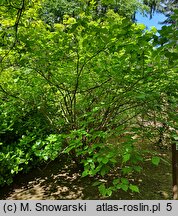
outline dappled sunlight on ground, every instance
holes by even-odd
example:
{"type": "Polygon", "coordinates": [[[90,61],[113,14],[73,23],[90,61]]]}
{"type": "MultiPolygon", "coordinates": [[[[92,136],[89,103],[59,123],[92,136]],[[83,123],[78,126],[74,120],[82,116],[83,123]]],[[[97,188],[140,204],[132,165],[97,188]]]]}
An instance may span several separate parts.
{"type": "Polygon", "coordinates": [[[144,164],[143,171],[135,176],[128,176],[130,182],[137,184],[140,188],[140,193],[134,193],[129,192],[119,191],[115,193],[109,198],[100,196],[97,188],[92,186],[94,178],[87,177],[81,178],[81,172],[77,170],[77,168],[74,163],[70,163],[63,158],[51,162],[44,167],[42,167],[31,170],[31,172],[27,174],[19,174],[14,180],[14,182],[11,186],[0,189],[0,199],[33,200],[44,200],[49,199],[53,200],[90,199],[124,199],[141,199],[139,200],[148,199],[172,199],[172,183],[171,164],[166,164],[162,162],[158,167],[152,165],[149,160],[144,164]]]}

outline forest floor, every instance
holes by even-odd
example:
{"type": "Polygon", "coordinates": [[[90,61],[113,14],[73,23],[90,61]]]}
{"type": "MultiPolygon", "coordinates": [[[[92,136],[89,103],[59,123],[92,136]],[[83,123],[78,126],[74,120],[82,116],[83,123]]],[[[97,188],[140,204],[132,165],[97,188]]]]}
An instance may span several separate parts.
{"type": "Polygon", "coordinates": [[[113,193],[111,197],[102,197],[99,195],[97,187],[92,186],[95,179],[90,177],[81,177],[81,172],[78,171],[74,163],[70,164],[65,158],[61,158],[51,162],[49,164],[39,168],[33,169],[27,174],[20,174],[15,177],[12,185],[0,188],[0,199],[5,200],[45,200],[49,199],[54,200],[73,200],[77,199],[90,200],[104,199],[121,200],[159,200],[172,199],[172,174],[171,155],[170,151],[166,150],[160,150],[160,154],[170,163],[161,162],[159,166],[155,166],[151,163],[149,159],[143,166],[143,171],[135,176],[132,176],[133,180],[135,184],[139,185],[140,193],[135,193],[120,191],[113,193]]]}

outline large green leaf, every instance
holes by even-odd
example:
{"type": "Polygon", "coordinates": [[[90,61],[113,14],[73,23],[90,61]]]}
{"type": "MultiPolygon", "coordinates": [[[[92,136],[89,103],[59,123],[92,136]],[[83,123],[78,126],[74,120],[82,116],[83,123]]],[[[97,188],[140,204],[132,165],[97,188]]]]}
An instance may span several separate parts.
{"type": "Polygon", "coordinates": [[[160,157],[155,156],[151,158],[153,159],[151,160],[153,164],[157,166],[158,164],[159,166],[160,161],[160,157]]]}

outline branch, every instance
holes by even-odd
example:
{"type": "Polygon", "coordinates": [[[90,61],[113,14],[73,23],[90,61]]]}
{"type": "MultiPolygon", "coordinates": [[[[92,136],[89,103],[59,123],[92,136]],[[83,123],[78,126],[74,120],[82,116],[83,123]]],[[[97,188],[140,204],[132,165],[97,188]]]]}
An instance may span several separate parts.
{"type": "Polygon", "coordinates": [[[18,99],[22,101],[23,101],[25,100],[15,95],[10,93],[7,91],[0,85],[0,90],[5,94],[11,97],[18,99]]]}
{"type": "Polygon", "coordinates": [[[98,85],[92,87],[86,90],[81,91],[80,93],[82,93],[90,91],[100,87],[105,84],[111,80],[111,78],[110,78],[106,80],[102,83],[98,85]]]}
{"type": "Polygon", "coordinates": [[[44,75],[44,73],[39,70],[38,70],[34,68],[31,68],[34,70],[42,77],[47,81],[50,86],[55,86],[61,93],[61,90],[68,92],[71,92],[69,90],[64,87],[64,88],[60,86],[59,85],[59,84],[54,83],[48,78],[44,75]]]}
{"type": "MultiPolygon", "coordinates": [[[[25,0],[22,0],[22,4],[21,8],[15,8],[18,9],[16,16],[16,20],[14,26],[11,27],[14,27],[15,31],[15,37],[14,41],[11,46],[9,50],[7,51],[3,57],[1,57],[0,62],[2,62],[5,57],[9,55],[8,54],[12,51],[15,46],[17,41],[18,29],[19,24],[22,14],[22,13],[25,8],[25,0]]],[[[11,4],[10,2],[10,6],[12,6],[11,4]]]]}
{"type": "Polygon", "coordinates": [[[22,5],[20,9],[19,7],[16,17],[16,21],[14,26],[15,28],[15,32],[16,36],[15,34],[15,40],[17,40],[18,28],[21,16],[22,16],[22,13],[25,8],[25,0],[22,0],[22,5]]]}

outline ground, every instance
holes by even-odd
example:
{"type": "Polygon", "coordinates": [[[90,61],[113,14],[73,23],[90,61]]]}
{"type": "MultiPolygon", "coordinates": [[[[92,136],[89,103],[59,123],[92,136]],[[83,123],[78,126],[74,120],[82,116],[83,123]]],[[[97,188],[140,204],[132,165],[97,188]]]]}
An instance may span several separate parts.
{"type": "Polygon", "coordinates": [[[160,154],[168,163],[163,161],[157,166],[152,165],[149,158],[144,165],[143,170],[139,175],[133,176],[130,177],[130,180],[139,185],[140,193],[135,193],[120,191],[116,192],[110,197],[101,197],[98,192],[98,189],[92,185],[95,178],[87,177],[82,178],[81,175],[74,163],[70,163],[64,158],[57,159],[47,164],[32,170],[27,174],[20,174],[15,177],[14,182],[11,186],[6,186],[0,189],[0,199],[8,200],[12,199],[21,200],[45,200],[49,199],[54,200],[69,200],[73,199],[88,200],[104,199],[121,200],[155,200],[172,199],[172,175],[171,154],[169,150],[161,150],[160,154]]]}

